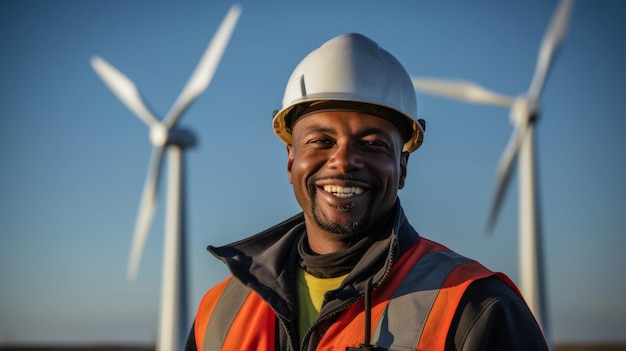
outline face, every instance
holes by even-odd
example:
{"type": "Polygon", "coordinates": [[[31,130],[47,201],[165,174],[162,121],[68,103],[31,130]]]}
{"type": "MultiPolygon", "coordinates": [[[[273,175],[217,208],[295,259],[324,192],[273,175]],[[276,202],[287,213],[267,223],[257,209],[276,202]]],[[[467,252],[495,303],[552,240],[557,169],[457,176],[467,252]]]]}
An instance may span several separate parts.
{"type": "Polygon", "coordinates": [[[288,174],[297,200],[304,212],[309,243],[313,249],[315,238],[342,241],[359,238],[367,234],[368,229],[380,222],[392,209],[397,197],[397,191],[403,187],[408,159],[408,152],[402,152],[403,141],[399,131],[393,124],[382,118],[358,112],[332,111],[313,114],[300,119],[294,126],[292,132],[293,144],[287,146],[288,154],[288,174]]]}

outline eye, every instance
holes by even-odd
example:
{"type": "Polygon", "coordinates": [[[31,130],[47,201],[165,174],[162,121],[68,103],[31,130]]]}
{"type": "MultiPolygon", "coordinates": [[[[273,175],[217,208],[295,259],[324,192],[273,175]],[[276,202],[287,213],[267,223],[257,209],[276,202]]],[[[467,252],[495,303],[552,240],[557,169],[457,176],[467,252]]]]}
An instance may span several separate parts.
{"type": "Polygon", "coordinates": [[[364,140],[362,144],[363,146],[369,150],[376,151],[385,151],[390,149],[390,148],[389,144],[383,141],[377,140],[364,140]]]}
{"type": "Polygon", "coordinates": [[[316,138],[312,138],[306,142],[306,144],[313,147],[324,148],[333,146],[335,144],[334,140],[331,139],[327,137],[318,137],[316,138]]]}
{"type": "Polygon", "coordinates": [[[315,138],[317,139],[312,139],[307,142],[309,144],[330,144],[334,143],[329,139],[325,138],[315,138]]]}

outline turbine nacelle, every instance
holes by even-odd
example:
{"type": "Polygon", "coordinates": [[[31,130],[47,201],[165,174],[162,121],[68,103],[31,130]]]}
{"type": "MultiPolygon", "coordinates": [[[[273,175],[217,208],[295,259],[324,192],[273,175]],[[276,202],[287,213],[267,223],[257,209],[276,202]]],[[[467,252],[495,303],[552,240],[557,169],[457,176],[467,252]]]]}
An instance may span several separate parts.
{"type": "Polygon", "coordinates": [[[512,105],[510,113],[510,120],[512,124],[518,128],[523,128],[533,123],[538,119],[540,112],[540,107],[538,101],[535,99],[530,99],[525,95],[517,97],[512,105]]]}
{"type": "Polygon", "coordinates": [[[197,145],[197,136],[189,129],[175,127],[173,128],[169,128],[162,123],[154,124],[150,129],[150,140],[153,145],[157,147],[162,147],[170,145],[176,145],[185,148],[193,147],[197,145]]]}

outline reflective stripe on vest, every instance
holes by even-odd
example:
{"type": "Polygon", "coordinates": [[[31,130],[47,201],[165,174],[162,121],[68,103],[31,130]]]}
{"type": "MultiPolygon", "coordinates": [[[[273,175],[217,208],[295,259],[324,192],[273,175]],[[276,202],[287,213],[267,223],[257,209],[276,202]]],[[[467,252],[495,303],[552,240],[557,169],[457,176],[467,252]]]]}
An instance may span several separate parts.
{"type": "MultiPolygon", "coordinates": [[[[443,350],[451,322],[461,297],[471,282],[494,274],[476,262],[463,257],[432,241],[421,238],[417,244],[399,258],[385,280],[372,294],[371,319],[375,327],[371,334],[373,344],[395,350],[443,350]]],[[[196,343],[200,351],[227,350],[274,350],[275,324],[275,315],[269,306],[236,279],[229,279],[208,292],[201,303],[196,320],[196,343]]],[[[347,347],[358,347],[364,340],[364,302],[360,300],[341,313],[328,329],[324,331],[316,350],[343,350],[347,347]]]]}
{"type": "MultiPolygon", "coordinates": [[[[443,246],[421,237],[419,242],[398,260],[390,272],[386,282],[372,293],[371,317],[376,326],[372,333],[372,343],[377,346],[397,350],[443,350],[449,327],[461,297],[471,282],[494,274],[479,264],[455,253],[443,246]]],[[[358,347],[364,340],[364,332],[365,318],[363,301],[360,301],[341,314],[327,331],[318,345],[318,350],[345,350],[345,346],[358,347]]]]}
{"type": "Polygon", "coordinates": [[[274,351],[274,342],[275,314],[271,308],[255,293],[245,286],[238,280],[230,277],[210,291],[202,300],[196,319],[196,327],[195,332],[198,351],[243,350],[274,351]],[[262,331],[257,333],[251,330],[262,331]]]}

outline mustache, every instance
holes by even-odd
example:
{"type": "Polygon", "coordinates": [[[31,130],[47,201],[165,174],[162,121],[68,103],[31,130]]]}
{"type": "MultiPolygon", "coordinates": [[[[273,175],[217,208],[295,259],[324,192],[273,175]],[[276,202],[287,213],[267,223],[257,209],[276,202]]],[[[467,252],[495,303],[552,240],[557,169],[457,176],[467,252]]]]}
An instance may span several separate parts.
{"type": "Polygon", "coordinates": [[[358,177],[352,174],[346,173],[341,174],[329,175],[327,176],[313,177],[310,179],[310,183],[314,183],[321,180],[337,180],[356,181],[361,182],[368,183],[368,181],[364,179],[358,177]]]}

